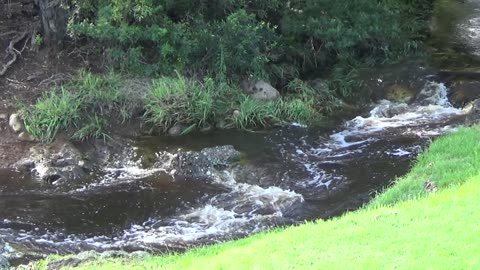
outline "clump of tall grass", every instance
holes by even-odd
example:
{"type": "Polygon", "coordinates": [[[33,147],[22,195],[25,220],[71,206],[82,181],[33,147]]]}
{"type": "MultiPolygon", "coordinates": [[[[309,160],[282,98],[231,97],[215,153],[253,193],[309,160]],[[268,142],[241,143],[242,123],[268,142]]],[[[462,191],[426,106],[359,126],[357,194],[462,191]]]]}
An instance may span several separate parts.
{"type": "Polygon", "coordinates": [[[187,130],[191,130],[204,127],[214,120],[215,114],[215,100],[214,83],[212,79],[207,79],[202,83],[189,80],[181,76],[175,77],[164,77],[153,81],[152,89],[147,93],[145,104],[145,115],[147,121],[153,124],[165,132],[176,123],[188,126],[187,130]]]}
{"type": "Polygon", "coordinates": [[[25,127],[28,133],[45,142],[50,142],[60,130],[66,129],[76,124],[81,117],[81,102],[76,95],[63,88],[58,91],[54,91],[46,93],[36,101],[35,105],[29,106],[22,104],[21,109],[25,123],[25,127]]]}
{"type": "Polygon", "coordinates": [[[59,89],[55,89],[45,94],[32,105],[20,104],[20,108],[24,119],[26,130],[35,137],[44,142],[51,142],[55,137],[59,131],[71,129],[75,131],[72,137],[78,140],[82,140],[92,137],[106,137],[105,130],[108,123],[107,118],[117,118],[122,122],[127,120],[130,116],[129,112],[135,105],[136,101],[129,95],[121,89],[122,80],[119,75],[112,73],[108,73],[104,75],[96,75],[86,71],[80,71],[71,82],[65,85],[59,89]]]}

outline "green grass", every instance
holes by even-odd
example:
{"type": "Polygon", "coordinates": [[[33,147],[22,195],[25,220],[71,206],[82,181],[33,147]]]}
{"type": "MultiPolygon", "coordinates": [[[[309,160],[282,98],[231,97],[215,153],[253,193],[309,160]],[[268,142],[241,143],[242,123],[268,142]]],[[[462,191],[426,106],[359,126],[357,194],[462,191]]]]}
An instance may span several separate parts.
{"type": "MultiPolygon", "coordinates": [[[[203,81],[191,80],[180,75],[173,77],[160,77],[147,86],[141,81],[128,80],[115,73],[108,73],[101,75],[80,71],[71,82],[58,89],[53,89],[45,94],[32,105],[19,104],[27,131],[32,135],[44,142],[51,143],[59,132],[69,131],[73,140],[83,140],[93,137],[108,138],[108,126],[122,124],[133,117],[133,111],[145,111],[144,117],[139,121],[145,121],[161,132],[167,132],[175,123],[185,127],[182,134],[211,127],[223,122],[223,127],[240,129],[261,128],[293,122],[313,125],[323,119],[322,114],[314,108],[315,94],[299,87],[288,97],[268,102],[256,100],[246,95],[237,86],[224,82],[218,82],[206,77],[203,81]]],[[[317,100],[325,105],[326,101],[321,98],[317,100]]]]}
{"type": "MultiPolygon", "coordinates": [[[[207,77],[203,82],[193,81],[179,75],[175,77],[164,77],[154,80],[153,86],[149,92],[145,102],[146,120],[165,132],[175,124],[182,124],[190,131],[208,126],[214,126],[218,123],[224,123],[224,127],[246,130],[253,128],[262,128],[294,122],[312,125],[320,123],[323,119],[322,115],[315,107],[316,94],[309,92],[311,88],[297,88],[289,97],[282,97],[272,101],[263,101],[257,100],[243,93],[241,89],[232,84],[216,81],[207,77]]],[[[324,104],[328,101],[318,98],[318,102],[324,104]]]]}
{"type": "MultiPolygon", "coordinates": [[[[76,269],[269,269],[480,269],[480,212],[478,208],[480,199],[480,127],[462,129],[456,133],[440,138],[422,155],[410,174],[398,180],[394,186],[388,189],[368,206],[362,209],[328,221],[320,221],[259,234],[248,238],[223,244],[193,250],[184,254],[152,257],[141,260],[112,259],[93,261],[76,269]],[[439,190],[435,193],[425,193],[423,186],[427,180],[435,183],[439,190]]],[[[48,260],[40,263],[40,269],[44,269],[48,260]]]]}
{"type": "Polygon", "coordinates": [[[59,132],[67,130],[73,130],[72,139],[82,140],[92,137],[106,137],[105,131],[109,121],[116,119],[120,122],[124,122],[131,116],[130,112],[142,102],[138,97],[141,93],[132,93],[125,89],[128,85],[121,85],[126,82],[117,74],[113,73],[109,73],[102,75],[97,75],[84,71],[80,71],[71,82],[58,89],[47,92],[32,105],[20,104],[20,110],[24,119],[26,129],[30,134],[44,142],[51,142],[59,132]]]}

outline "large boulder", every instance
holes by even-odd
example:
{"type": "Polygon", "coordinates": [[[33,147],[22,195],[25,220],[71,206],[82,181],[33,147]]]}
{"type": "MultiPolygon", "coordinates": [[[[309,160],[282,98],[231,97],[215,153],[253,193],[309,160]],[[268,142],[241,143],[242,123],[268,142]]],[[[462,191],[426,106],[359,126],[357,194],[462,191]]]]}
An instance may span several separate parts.
{"type": "Polygon", "coordinates": [[[93,166],[83,157],[82,153],[72,144],[68,142],[58,145],[39,145],[31,148],[30,153],[30,157],[22,160],[16,163],[16,168],[24,171],[26,170],[32,172],[37,177],[49,183],[58,183],[67,182],[80,179],[86,177],[91,170],[93,166]]]}
{"type": "Polygon", "coordinates": [[[279,91],[272,86],[272,85],[267,82],[263,81],[264,80],[256,81],[247,80],[243,82],[242,83],[242,88],[244,92],[248,94],[253,98],[257,100],[265,101],[269,101],[274,100],[280,97],[280,95],[279,91]]]}
{"type": "Polygon", "coordinates": [[[476,99],[480,97],[480,81],[454,81],[450,87],[450,92],[449,99],[452,104],[456,107],[461,107],[476,99]]]}
{"type": "Polygon", "coordinates": [[[362,87],[365,92],[370,94],[370,99],[376,103],[383,99],[400,102],[411,102],[412,93],[413,91],[413,97],[420,91],[428,80],[428,78],[434,72],[423,66],[423,64],[419,62],[403,62],[397,64],[359,70],[359,78],[362,82],[364,86],[362,87]]]}
{"type": "Polygon", "coordinates": [[[385,93],[385,99],[386,99],[390,101],[401,103],[409,103],[414,100],[416,95],[417,95],[417,91],[413,89],[406,85],[398,84],[393,84],[386,88],[385,93]]]}

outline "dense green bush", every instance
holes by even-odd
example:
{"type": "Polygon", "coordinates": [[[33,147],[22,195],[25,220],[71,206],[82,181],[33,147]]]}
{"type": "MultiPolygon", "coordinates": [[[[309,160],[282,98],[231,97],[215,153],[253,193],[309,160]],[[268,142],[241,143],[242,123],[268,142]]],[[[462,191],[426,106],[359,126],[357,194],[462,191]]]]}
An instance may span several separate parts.
{"type": "MultiPolygon", "coordinates": [[[[337,79],[359,66],[394,60],[416,49],[422,23],[415,21],[420,15],[419,8],[426,9],[431,0],[359,0],[353,1],[319,0],[293,1],[266,0],[248,1],[216,0],[212,1],[132,0],[125,1],[111,0],[78,0],[71,3],[73,11],[69,25],[70,33],[75,37],[87,37],[93,42],[101,42],[108,49],[111,58],[119,68],[150,74],[173,75],[175,70],[188,76],[222,78],[237,81],[249,76],[270,80],[274,85],[281,88],[293,79],[325,77],[333,71],[337,79]]],[[[349,95],[353,85],[333,83],[335,89],[341,89],[340,95],[349,95]]]]}

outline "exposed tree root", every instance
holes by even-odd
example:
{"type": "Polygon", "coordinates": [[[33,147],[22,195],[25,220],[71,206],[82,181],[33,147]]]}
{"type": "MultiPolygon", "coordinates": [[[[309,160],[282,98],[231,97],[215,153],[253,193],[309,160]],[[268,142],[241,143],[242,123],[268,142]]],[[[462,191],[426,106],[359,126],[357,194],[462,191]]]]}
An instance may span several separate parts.
{"type": "Polygon", "coordinates": [[[15,45],[25,38],[27,36],[27,32],[23,32],[18,34],[15,38],[10,41],[9,45],[6,50],[7,56],[7,58],[9,54],[12,58],[4,65],[0,71],[0,76],[3,76],[7,71],[12,64],[17,60],[17,56],[22,52],[15,49],[15,45]]]}

